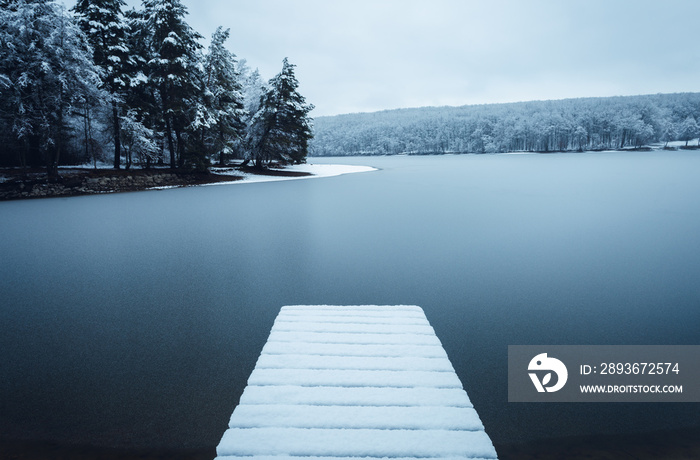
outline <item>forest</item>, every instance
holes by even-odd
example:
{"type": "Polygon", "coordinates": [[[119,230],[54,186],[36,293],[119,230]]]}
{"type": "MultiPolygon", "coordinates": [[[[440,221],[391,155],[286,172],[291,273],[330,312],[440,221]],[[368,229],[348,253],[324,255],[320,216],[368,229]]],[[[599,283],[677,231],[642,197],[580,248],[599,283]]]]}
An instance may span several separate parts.
{"type": "Polygon", "coordinates": [[[313,108],[299,92],[293,64],[284,58],[281,72],[268,81],[228,49],[229,30],[219,26],[205,48],[204,37],[186,23],[187,9],[179,0],[142,0],[141,7],[125,10],[125,0],[79,0],[71,10],[52,0],[0,0],[0,167],[45,168],[50,178],[58,176],[58,165],[109,164],[115,168],[165,166],[184,171],[205,171],[212,163],[225,164],[236,157],[259,167],[272,163],[299,163],[311,156],[578,151],[646,148],[651,145],[699,147],[700,93],[688,93],[599,98],[589,98],[448,107],[428,107],[310,118],[313,108]]]}
{"type": "Polygon", "coordinates": [[[118,169],[139,165],[146,168],[162,165],[181,170],[203,171],[213,162],[224,163],[232,158],[242,158],[261,168],[270,162],[299,163],[305,160],[312,133],[309,113],[313,108],[299,93],[293,65],[284,58],[281,72],[267,82],[242,59],[238,60],[226,45],[230,32],[222,27],[215,30],[207,49],[201,42],[205,39],[186,22],[187,8],[178,0],[143,0],[140,9],[125,10],[124,0],[79,0],[71,10],[52,0],[0,0],[0,167],[45,168],[49,177],[58,177],[58,166],[64,164],[107,163],[118,169]]]}
{"type": "Polygon", "coordinates": [[[660,143],[664,146],[673,141],[682,141],[682,146],[697,147],[692,141],[700,134],[698,123],[700,116],[700,93],[679,93],[620,97],[588,98],[447,107],[429,107],[321,117],[314,119],[315,130],[310,155],[321,156],[420,154],[579,151],[641,148],[660,143]]]}

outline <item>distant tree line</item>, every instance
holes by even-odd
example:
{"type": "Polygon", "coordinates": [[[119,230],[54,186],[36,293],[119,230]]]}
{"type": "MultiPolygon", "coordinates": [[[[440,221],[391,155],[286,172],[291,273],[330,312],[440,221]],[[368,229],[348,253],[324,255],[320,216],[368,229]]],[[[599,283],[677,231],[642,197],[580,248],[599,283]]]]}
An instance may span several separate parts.
{"type": "Polygon", "coordinates": [[[299,163],[305,161],[312,129],[309,114],[312,108],[299,93],[293,65],[285,58],[281,72],[267,83],[225,47],[230,31],[220,27],[214,32],[207,50],[199,42],[203,38],[184,21],[188,11],[179,0],[142,0],[141,9],[124,10],[124,0],[78,0],[71,12],[52,0],[0,0],[0,166],[46,167],[50,176],[57,176],[59,164],[109,161],[115,168],[164,164],[174,168],[203,170],[212,162],[224,163],[232,158],[246,159],[260,167],[270,162],[299,163]]]}
{"type": "Polygon", "coordinates": [[[686,144],[700,135],[700,93],[686,93],[626,97],[590,98],[452,107],[432,107],[321,117],[315,118],[315,136],[311,146],[311,155],[324,156],[512,152],[517,151],[538,152],[576,151],[639,148],[655,143],[667,144],[672,141],[682,141],[686,144]]]}

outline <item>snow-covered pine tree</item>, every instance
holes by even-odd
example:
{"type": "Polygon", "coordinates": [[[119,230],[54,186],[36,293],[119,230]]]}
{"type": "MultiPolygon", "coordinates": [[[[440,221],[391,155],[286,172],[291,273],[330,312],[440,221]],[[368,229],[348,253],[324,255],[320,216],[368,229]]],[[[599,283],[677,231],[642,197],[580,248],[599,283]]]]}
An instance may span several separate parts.
{"type": "Polygon", "coordinates": [[[240,59],[237,66],[237,71],[241,79],[242,89],[244,108],[248,117],[251,118],[259,110],[261,97],[266,89],[266,84],[261,77],[258,69],[251,69],[247,64],[246,59],[240,59]]]}
{"type": "Polygon", "coordinates": [[[243,100],[245,115],[244,122],[245,126],[244,131],[244,137],[233,145],[238,157],[245,158],[246,162],[252,161],[252,148],[250,144],[254,137],[252,134],[252,119],[258,111],[260,107],[261,98],[266,90],[266,84],[260,75],[258,68],[254,70],[248,66],[246,59],[242,59],[238,62],[237,69],[241,79],[243,100]]]}
{"type": "MultiPolygon", "coordinates": [[[[153,54],[150,47],[152,33],[149,29],[144,11],[133,9],[124,12],[129,28],[129,33],[127,37],[127,46],[131,55],[128,62],[129,90],[125,96],[125,107],[127,113],[122,116],[122,143],[131,143],[133,138],[141,133],[148,132],[153,136],[153,145],[158,147],[147,155],[136,155],[141,160],[145,160],[146,169],[153,163],[164,163],[164,121],[161,115],[161,105],[159,101],[157,89],[149,82],[149,62],[153,54]]],[[[129,148],[125,144],[125,149],[129,148]]]]}
{"type": "Polygon", "coordinates": [[[20,150],[17,138],[13,133],[13,126],[16,113],[16,93],[13,89],[12,75],[19,59],[15,43],[17,31],[13,23],[15,11],[10,8],[17,9],[8,1],[2,0],[0,4],[0,142],[4,147],[0,152],[0,165],[5,166],[16,164],[26,165],[26,159],[23,154],[19,154],[20,150]]]}
{"type": "Polygon", "coordinates": [[[697,122],[693,116],[688,116],[681,124],[679,130],[679,134],[680,140],[686,141],[685,145],[688,146],[688,142],[696,137],[700,134],[700,128],[697,123],[697,122]]]}
{"type": "Polygon", "coordinates": [[[142,122],[139,120],[140,116],[135,109],[129,109],[121,118],[121,124],[122,126],[121,135],[126,161],[126,167],[129,168],[133,161],[135,155],[142,164],[150,165],[153,161],[158,152],[157,138],[152,130],[144,126],[142,122]]]}
{"type": "Polygon", "coordinates": [[[663,125],[660,139],[664,144],[664,148],[668,148],[668,143],[677,139],[678,133],[675,124],[669,120],[665,120],[663,125]]]}
{"type": "Polygon", "coordinates": [[[281,72],[269,81],[268,87],[261,97],[260,108],[251,121],[249,145],[256,167],[262,167],[264,163],[272,161],[279,161],[283,163],[301,163],[305,161],[308,151],[308,142],[312,137],[311,124],[312,120],[308,115],[314,105],[307,105],[303,96],[297,91],[298,82],[294,74],[294,67],[285,57],[281,72]]]}
{"type": "Polygon", "coordinates": [[[3,87],[3,108],[7,108],[13,119],[12,130],[19,144],[20,153],[28,155],[29,164],[45,163],[50,178],[58,177],[58,166],[67,135],[67,120],[76,104],[89,100],[98,101],[106,97],[100,89],[99,69],[92,62],[92,52],[85,36],[65,8],[57,3],[43,0],[16,0],[3,13],[3,35],[6,42],[2,46],[13,51],[0,61],[3,87]]]}
{"type": "Polygon", "coordinates": [[[201,46],[198,41],[202,36],[193,30],[184,19],[188,9],[179,0],[143,0],[145,29],[150,32],[149,42],[152,54],[148,62],[148,78],[151,85],[156,89],[170,156],[171,167],[183,164],[185,149],[185,129],[191,124],[193,103],[201,90],[198,85],[200,69],[198,65],[201,46]]]}
{"type": "Polygon", "coordinates": [[[229,29],[218,28],[214,33],[207,53],[204,58],[203,91],[193,126],[195,132],[199,133],[202,152],[218,156],[219,164],[224,164],[225,156],[231,153],[234,143],[242,137],[245,127],[245,118],[246,114],[243,103],[242,87],[240,81],[240,75],[237,70],[235,55],[225,48],[224,44],[228,38],[230,33],[229,29]]]}
{"type": "Polygon", "coordinates": [[[114,147],[114,168],[119,170],[121,154],[120,123],[123,107],[124,98],[129,86],[130,79],[127,73],[134,66],[129,64],[129,51],[126,41],[128,33],[128,27],[121,9],[127,4],[122,0],[78,0],[73,10],[76,14],[78,23],[92,47],[94,63],[102,69],[102,87],[111,94],[112,123],[114,147]]]}

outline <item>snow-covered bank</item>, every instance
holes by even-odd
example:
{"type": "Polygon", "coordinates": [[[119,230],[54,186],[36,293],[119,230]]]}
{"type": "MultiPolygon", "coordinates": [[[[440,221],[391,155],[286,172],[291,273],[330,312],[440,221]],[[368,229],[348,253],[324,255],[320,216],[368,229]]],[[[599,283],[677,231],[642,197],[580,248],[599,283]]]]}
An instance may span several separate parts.
{"type": "Polygon", "coordinates": [[[323,164],[305,164],[275,169],[269,169],[256,174],[254,170],[242,170],[235,167],[211,167],[211,174],[180,171],[160,168],[125,170],[115,170],[106,167],[86,168],[65,167],[60,169],[60,177],[55,181],[49,183],[44,172],[29,171],[22,169],[0,170],[0,201],[16,199],[97,194],[132,191],[158,190],[200,185],[231,184],[328,177],[351,173],[372,171],[376,168],[361,166],[323,164]]]}
{"type": "Polygon", "coordinates": [[[214,167],[210,168],[211,172],[224,175],[229,174],[244,178],[230,182],[221,182],[203,185],[212,185],[235,184],[258,182],[265,182],[289,180],[307,179],[340,176],[346,174],[374,171],[377,169],[369,166],[347,165],[325,164],[301,164],[287,166],[278,170],[300,173],[308,173],[309,175],[292,176],[274,175],[254,174],[240,171],[236,169],[232,170],[224,168],[218,168],[214,167]]]}
{"type": "Polygon", "coordinates": [[[685,141],[676,141],[665,143],[657,143],[645,145],[640,148],[631,147],[627,147],[619,149],[589,150],[573,150],[544,152],[536,151],[519,151],[495,152],[495,154],[504,155],[535,155],[544,154],[549,155],[558,154],[599,153],[608,153],[612,154],[617,153],[642,152],[665,151],[690,150],[698,150],[700,147],[700,139],[692,139],[687,146],[685,141]]]}

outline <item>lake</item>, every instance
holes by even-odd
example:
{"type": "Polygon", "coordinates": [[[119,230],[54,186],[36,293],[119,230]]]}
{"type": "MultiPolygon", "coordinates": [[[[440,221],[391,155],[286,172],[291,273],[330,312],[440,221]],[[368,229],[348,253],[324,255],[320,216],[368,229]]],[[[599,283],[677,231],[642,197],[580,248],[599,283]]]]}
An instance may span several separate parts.
{"type": "Polygon", "coordinates": [[[379,171],[319,179],[230,185],[0,203],[0,437],[146,449],[212,447],[218,443],[281,306],[291,304],[416,304],[423,308],[496,445],[575,435],[637,433],[700,427],[700,404],[532,404],[507,402],[507,345],[523,344],[699,344],[700,333],[700,153],[682,151],[532,155],[486,155],[312,159],[319,163],[374,165],[379,171]]]}

